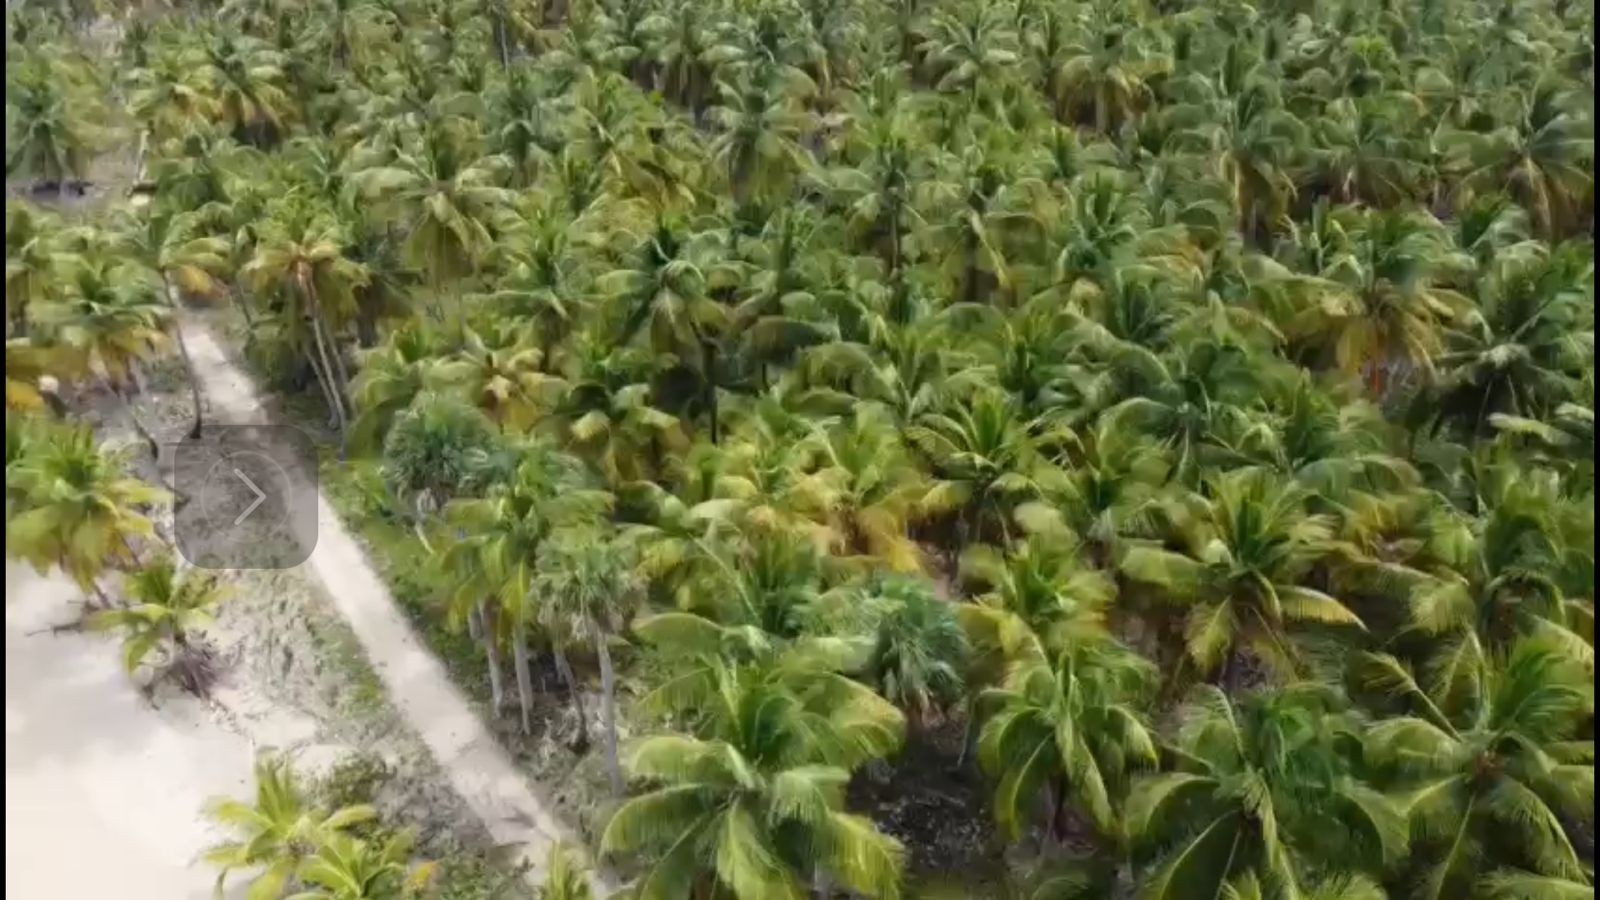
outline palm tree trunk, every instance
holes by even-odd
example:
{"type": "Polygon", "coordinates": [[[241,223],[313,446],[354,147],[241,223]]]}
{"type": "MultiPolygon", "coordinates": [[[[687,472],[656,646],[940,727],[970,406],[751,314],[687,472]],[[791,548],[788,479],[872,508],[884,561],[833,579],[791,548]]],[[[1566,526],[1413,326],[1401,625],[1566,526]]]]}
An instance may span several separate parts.
{"type": "Polygon", "coordinates": [[[145,167],[145,160],[151,131],[147,128],[141,130],[139,134],[139,141],[136,153],[135,170],[133,181],[137,185],[144,181],[145,167]]]}
{"type": "Polygon", "coordinates": [[[509,51],[504,4],[501,0],[495,0],[493,11],[493,22],[497,53],[502,69],[509,68],[509,51]]]}
{"type": "Polygon", "coordinates": [[[307,362],[312,370],[314,378],[320,389],[326,405],[330,412],[330,426],[339,427],[339,421],[336,402],[332,390],[330,382],[323,370],[318,366],[314,355],[308,355],[307,362]]]}
{"type": "Polygon", "coordinates": [[[484,600],[480,606],[480,616],[483,623],[483,640],[486,654],[491,695],[491,717],[498,716],[504,704],[504,693],[496,623],[496,610],[492,601],[484,600]]]}
{"type": "Polygon", "coordinates": [[[300,281],[311,308],[311,323],[315,347],[322,364],[322,370],[327,379],[327,385],[334,415],[339,430],[342,434],[346,428],[346,417],[342,399],[320,325],[321,317],[319,304],[316,291],[310,280],[302,275],[300,281]]]}
{"type": "Polygon", "coordinates": [[[325,337],[334,365],[337,376],[337,385],[340,400],[347,412],[347,418],[353,408],[349,390],[350,378],[340,348],[336,339],[324,323],[320,323],[324,330],[325,337]]]}
{"type": "Polygon", "coordinates": [[[618,756],[618,739],[615,706],[615,675],[605,630],[590,624],[595,636],[596,650],[601,671],[602,691],[602,711],[606,735],[606,763],[613,796],[619,798],[623,796],[625,787],[618,756]]]}
{"type": "Polygon", "coordinates": [[[513,643],[514,667],[518,690],[522,732],[525,736],[531,734],[531,714],[533,698],[532,682],[529,661],[526,624],[519,620],[514,625],[513,643]]]}
{"type": "Polygon", "coordinates": [[[254,320],[250,305],[245,295],[236,285],[230,288],[230,295],[238,306],[245,321],[247,329],[247,341],[254,336],[254,320]]]}
{"type": "Polygon", "coordinates": [[[956,763],[956,769],[961,769],[965,764],[976,742],[977,728],[977,710],[974,698],[969,698],[966,704],[966,720],[964,724],[961,750],[956,763]]]}
{"type": "Polygon", "coordinates": [[[587,718],[581,691],[567,657],[559,640],[553,643],[553,651],[558,672],[567,686],[577,714],[580,745],[588,745],[587,718]]]}
{"type": "Polygon", "coordinates": [[[188,436],[195,439],[201,437],[203,422],[203,402],[199,383],[180,323],[176,321],[178,306],[168,275],[163,271],[161,275],[165,297],[174,314],[173,333],[185,370],[189,384],[194,411],[193,425],[188,436]]]}

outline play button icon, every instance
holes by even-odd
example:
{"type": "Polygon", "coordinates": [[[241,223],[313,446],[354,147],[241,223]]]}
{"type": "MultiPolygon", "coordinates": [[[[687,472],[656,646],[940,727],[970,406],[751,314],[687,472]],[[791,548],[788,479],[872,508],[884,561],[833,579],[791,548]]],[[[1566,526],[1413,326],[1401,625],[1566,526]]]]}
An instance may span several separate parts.
{"type": "Polygon", "coordinates": [[[316,492],[308,460],[314,459],[309,441],[296,429],[273,426],[211,426],[203,437],[179,443],[174,459],[176,470],[174,480],[179,496],[175,512],[175,530],[179,551],[196,566],[213,569],[279,568],[297,565],[308,557],[316,537],[316,492]]]}

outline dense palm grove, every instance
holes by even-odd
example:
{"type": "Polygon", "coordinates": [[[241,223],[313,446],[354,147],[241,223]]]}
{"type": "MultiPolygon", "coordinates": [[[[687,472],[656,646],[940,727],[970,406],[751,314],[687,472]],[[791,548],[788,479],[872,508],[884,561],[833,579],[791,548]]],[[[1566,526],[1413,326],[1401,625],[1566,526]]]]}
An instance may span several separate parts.
{"type": "Polygon", "coordinates": [[[1185,898],[1572,898],[1593,896],[1593,8],[1581,0],[1139,0],[494,0],[233,0],[118,13],[115,39],[85,29],[88,9],[8,9],[7,178],[33,192],[7,214],[7,407],[7,456],[8,546],[41,566],[59,564],[91,592],[107,567],[128,567],[153,493],[45,408],[74,386],[128,395],[189,302],[237,311],[250,357],[282,389],[320,402],[343,455],[381,461],[383,504],[435,554],[440,615],[480,641],[494,706],[532,729],[533,668],[548,657],[577,705],[598,672],[597,752],[618,802],[594,844],[648,899],[914,895],[906,846],[847,803],[847,786],[953,729],[987,784],[996,833],[1025,852],[1018,896],[1185,898]],[[134,159],[132,198],[88,217],[57,210],[113,146],[134,159]]]}

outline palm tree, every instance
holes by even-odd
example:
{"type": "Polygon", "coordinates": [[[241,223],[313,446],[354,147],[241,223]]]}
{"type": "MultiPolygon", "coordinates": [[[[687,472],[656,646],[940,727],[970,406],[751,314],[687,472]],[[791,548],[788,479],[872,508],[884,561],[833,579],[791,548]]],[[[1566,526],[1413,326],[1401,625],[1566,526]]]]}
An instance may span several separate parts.
{"type": "Polygon", "coordinates": [[[238,869],[261,869],[250,883],[249,894],[258,897],[277,897],[293,885],[303,866],[315,858],[320,848],[351,827],[377,818],[374,808],[364,805],[347,806],[331,812],[311,805],[301,783],[285,758],[264,752],[254,762],[255,793],[253,802],[217,797],[207,802],[206,818],[232,831],[236,837],[209,848],[202,858],[221,869],[216,888],[221,891],[230,873],[238,869]]]}
{"type": "Polygon", "coordinates": [[[1363,374],[1373,394],[1382,395],[1393,373],[1430,372],[1444,348],[1444,327],[1465,313],[1470,303],[1443,284],[1446,272],[1461,263],[1450,245],[1448,235],[1436,220],[1421,212],[1396,210],[1350,213],[1346,230],[1350,244],[1330,259],[1312,284],[1313,302],[1289,328],[1291,335],[1314,338],[1343,372],[1363,374]]]}
{"type": "Polygon", "coordinates": [[[786,680],[755,670],[718,667],[712,688],[698,706],[703,736],[657,735],[640,739],[624,753],[623,764],[630,776],[652,787],[623,804],[607,823],[602,839],[603,853],[643,853],[648,862],[637,889],[641,898],[709,897],[719,892],[743,900],[807,897],[807,884],[824,876],[872,898],[897,898],[903,847],[863,818],[843,811],[844,787],[852,767],[890,751],[897,722],[854,721],[839,711],[831,715],[786,680]]]}
{"type": "Polygon", "coordinates": [[[545,866],[545,880],[536,900],[593,900],[586,866],[579,860],[577,852],[564,842],[555,842],[551,847],[545,866]]]}
{"type": "Polygon", "coordinates": [[[844,421],[821,421],[808,447],[814,450],[814,479],[821,483],[829,511],[830,527],[837,536],[836,551],[849,556],[864,556],[898,572],[918,572],[922,566],[922,554],[908,532],[928,488],[927,480],[911,457],[887,413],[880,407],[862,404],[844,421]]]}
{"type": "Polygon", "coordinates": [[[401,830],[390,835],[379,844],[334,831],[321,837],[316,852],[300,865],[297,876],[309,889],[290,895],[296,900],[413,900],[426,896],[424,890],[434,874],[435,864],[429,863],[412,866],[408,863],[416,836],[409,830],[401,830]]]}
{"type": "MultiPolygon", "coordinates": [[[[450,614],[458,622],[475,614],[481,627],[488,662],[492,709],[498,713],[503,701],[499,648],[507,631],[513,651],[524,733],[531,733],[532,685],[528,657],[530,631],[538,622],[544,602],[536,595],[538,551],[557,529],[592,523],[610,506],[610,495],[583,488],[579,462],[535,443],[526,447],[512,472],[493,486],[485,497],[456,499],[447,510],[447,516],[458,530],[458,536],[445,550],[440,562],[451,581],[450,614]]],[[[581,691],[568,665],[560,640],[554,646],[558,664],[582,715],[581,691]]]]}
{"type": "Polygon", "coordinates": [[[978,6],[967,9],[937,14],[930,21],[930,35],[921,48],[929,64],[941,73],[935,88],[941,91],[965,90],[973,103],[989,85],[1003,80],[1008,69],[1018,62],[1017,35],[1009,26],[1004,9],[988,6],[978,6]]]}
{"type": "Polygon", "coordinates": [[[969,407],[956,407],[943,414],[930,414],[908,432],[907,437],[932,463],[933,474],[939,479],[922,503],[926,511],[954,513],[964,542],[1010,531],[1006,520],[1019,502],[1034,498],[1039,490],[1033,476],[1039,463],[1036,441],[1014,402],[986,395],[969,407]]]}
{"type": "Polygon", "coordinates": [[[1587,883],[1588,876],[1563,821],[1593,822],[1592,743],[1578,739],[1593,708],[1592,677],[1557,646],[1532,638],[1518,643],[1492,667],[1482,692],[1457,714],[1448,715],[1436,706],[1401,662],[1387,655],[1365,655],[1358,669],[1360,680],[1403,714],[1373,724],[1370,742],[1372,760],[1407,790],[1407,809],[1415,838],[1415,898],[1506,896],[1514,885],[1535,886],[1539,876],[1587,883]]]}
{"type": "Polygon", "coordinates": [[[7,312],[6,333],[8,338],[27,336],[30,323],[30,307],[37,314],[38,307],[58,290],[61,272],[69,267],[74,260],[58,248],[59,226],[46,212],[23,201],[8,201],[6,224],[6,298],[7,312]]]}
{"type": "Polygon", "coordinates": [[[1100,133],[1111,134],[1126,121],[1136,118],[1153,97],[1151,81],[1170,70],[1171,62],[1145,31],[1120,25],[1107,25],[1099,29],[1084,29],[1078,38],[1068,45],[1057,81],[1059,96],[1089,99],[1069,105],[1081,117],[1085,111],[1100,133]]]}
{"type": "Polygon", "coordinates": [[[6,176],[23,175],[36,179],[36,183],[53,185],[64,198],[71,180],[82,182],[87,175],[89,163],[104,141],[100,131],[93,123],[96,112],[91,93],[76,89],[83,87],[65,70],[68,64],[51,61],[43,52],[35,51],[7,74],[6,176]]]}
{"type": "Polygon", "coordinates": [[[210,653],[196,633],[212,622],[212,609],[227,593],[214,574],[187,569],[180,572],[172,556],[163,555],[123,577],[129,607],[103,611],[89,617],[88,626],[96,630],[117,630],[123,633],[123,665],[130,675],[147,662],[152,653],[160,654],[152,684],[170,676],[196,697],[206,695],[212,675],[210,653]]]}
{"type": "Polygon", "coordinates": [[[198,376],[194,372],[181,324],[176,319],[181,294],[213,300],[226,290],[221,277],[229,268],[229,245],[225,239],[199,233],[198,217],[193,215],[160,214],[151,211],[142,217],[133,219],[120,236],[129,254],[154,271],[160,278],[163,296],[173,313],[170,329],[180,353],[190,385],[194,416],[190,437],[199,438],[203,423],[203,410],[198,376]]]}
{"type": "Polygon", "coordinates": [[[905,712],[909,731],[916,735],[932,714],[947,709],[964,694],[964,672],[968,650],[967,641],[952,605],[935,595],[930,584],[923,580],[897,576],[886,579],[871,592],[876,617],[875,642],[867,668],[882,695],[905,712]]]}
{"type": "Polygon", "coordinates": [[[1116,597],[1116,585],[1109,575],[1086,564],[1080,545],[1069,532],[1046,530],[1016,541],[1005,550],[986,544],[971,545],[960,560],[963,581],[978,591],[970,605],[959,606],[958,613],[971,634],[999,634],[1007,618],[1015,617],[1052,653],[1105,635],[1105,617],[1116,597]]]}
{"type": "Polygon", "coordinates": [[[1479,314],[1450,330],[1448,350],[1440,357],[1446,394],[1446,409],[1463,413],[1473,410],[1473,431],[1481,434],[1491,414],[1534,416],[1576,396],[1577,383],[1593,339],[1593,317],[1584,310],[1587,300],[1584,285],[1592,279],[1592,258],[1578,247],[1564,246],[1547,257],[1510,258],[1501,263],[1480,292],[1479,314]]]}
{"type": "Polygon", "coordinates": [[[540,597],[540,620],[559,640],[575,642],[592,641],[600,665],[602,684],[602,714],[606,731],[606,757],[613,795],[621,797],[625,788],[617,751],[616,676],[609,643],[622,631],[632,607],[638,604],[643,586],[630,561],[619,552],[621,547],[602,532],[579,531],[562,534],[541,545],[532,590],[540,597]]]}
{"type": "Polygon", "coordinates": [[[867,138],[868,146],[859,166],[831,170],[833,189],[838,193],[840,202],[848,204],[847,225],[865,246],[879,248],[891,279],[899,277],[906,260],[907,235],[925,224],[914,206],[915,164],[912,136],[905,133],[908,129],[895,120],[873,124],[867,138]]]}
{"type": "Polygon", "coordinates": [[[1080,809],[1113,853],[1125,853],[1127,848],[1118,811],[1131,774],[1157,762],[1155,739],[1140,710],[1140,700],[1154,680],[1154,667],[1136,654],[1110,641],[1084,641],[1054,655],[1037,641],[1025,642],[998,686],[985,691],[978,702],[988,712],[978,739],[978,761],[996,781],[993,812],[1005,833],[1014,840],[1035,814],[1041,792],[1046,796],[1050,832],[1059,838],[1071,808],[1080,809]]]}
{"type": "Polygon", "coordinates": [[[798,140],[809,125],[809,115],[796,107],[792,92],[784,90],[781,85],[766,83],[757,76],[736,83],[718,82],[722,102],[710,110],[709,118],[720,131],[708,149],[711,161],[725,172],[736,208],[783,195],[793,178],[808,167],[810,158],[798,140]]]}
{"type": "Polygon", "coordinates": [[[1158,853],[1141,891],[1153,900],[1197,896],[1260,896],[1263,884],[1281,896],[1315,895],[1319,864],[1341,873],[1374,875],[1405,855],[1407,836],[1404,810],[1394,799],[1363,781],[1348,745],[1360,746],[1357,728],[1321,687],[1303,685],[1235,702],[1215,686],[1202,686],[1185,709],[1177,740],[1175,770],[1146,778],[1135,785],[1127,803],[1127,828],[1145,858],[1152,849],[1158,853]]]}
{"type": "Polygon", "coordinates": [[[1521,109],[1509,124],[1485,134],[1453,133],[1444,137],[1449,155],[1446,165],[1457,172],[1462,187],[1475,192],[1508,190],[1528,213],[1538,233],[1547,239],[1567,234],[1578,222],[1585,193],[1593,187],[1593,121],[1578,111],[1574,94],[1548,79],[1529,92],[1516,94],[1521,109]]]}
{"type": "Polygon", "coordinates": [[[287,84],[282,55],[256,36],[236,34],[223,24],[207,36],[203,53],[205,61],[199,75],[204,90],[220,119],[240,142],[260,146],[271,144],[281,138],[295,112],[287,84]]]}
{"type": "MultiPolygon", "coordinates": [[[[352,178],[364,195],[381,200],[397,213],[406,232],[404,251],[406,262],[416,270],[427,273],[437,302],[441,303],[446,287],[452,282],[475,273],[510,207],[512,194],[497,183],[509,160],[500,156],[474,157],[472,142],[449,123],[430,126],[423,135],[421,147],[415,152],[403,151],[390,162],[359,170],[352,178]]],[[[459,326],[464,337],[465,309],[458,310],[459,326]]]]}
{"type": "Polygon", "coordinates": [[[73,427],[47,437],[37,454],[24,460],[14,478],[26,497],[24,506],[13,509],[7,524],[7,552],[26,560],[42,573],[57,565],[85,591],[105,599],[95,580],[108,567],[138,562],[132,540],[155,535],[153,524],[137,507],[158,502],[167,494],[128,474],[125,452],[99,450],[88,427],[73,427]]]}
{"type": "Polygon", "coordinates": [[[1363,627],[1361,620],[1339,600],[1303,583],[1314,565],[1330,551],[1332,521],[1307,511],[1308,491],[1262,470],[1245,469],[1217,476],[1208,483],[1207,497],[1194,496],[1169,513],[1173,530],[1169,538],[1185,549],[1175,552],[1150,543],[1131,544],[1119,565],[1124,576],[1157,589],[1167,600],[1188,604],[1183,629],[1185,652],[1203,676],[1220,672],[1220,681],[1231,688],[1239,683],[1241,657],[1247,651],[1282,674],[1300,671],[1300,656],[1286,630],[1293,622],[1363,627]]]}
{"type": "Polygon", "coordinates": [[[716,443],[722,438],[715,380],[717,338],[726,319],[726,311],[710,297],[704,261],[717,243],[716,236],[703,233],[685,237],[676,222],[660,218],[652,235],[645,239],[636,250],[628,268],[617,268],[599,277],[595,283],[603,298],[622,318],[615,342],[620,347],[642,333],[648,335],[650,348],[657,354],[671,354],[679,364],[691,368],[701,380],[711,442],[716,443]]]}
{"type": "Polygon", "coordinates": [[[284,319],[292,343],[305,355],[342,436],[349,422],[348,379],[343,355],[336,338],[338,327],[355,316],[355,291],[370,280],[366,268],[346,254],[350,243],[345,231],[327,210],[306,199],[291,195],[275,206],[261,227],[254,254],[239,273],[260,294],[278,291],[285,305],[284,319]]]}
{"type": "Polygon", "coordinates": [[[85,258],[73,265],[60,302],[48,308],[41,323],[48,329],[64,358],[71,358],[73,374],[100,378],[119,397],[138,385],[137,366],[167,347],[171,308],[161,300],[148,272],[114,259],[85,258]]]}
{"type": "Polygon", "coordinates": [[[1525,473],[1507,479],[1496,495],[1487,491],[1493,505],[1480,520],[1441,515],[1435,522],[1429,548],[1443,565],[1425,577],[1407,582],[1411,627],[1431,640],[1427,684],[1434,700],[1450,713],[1482,694],[1490,663],[1527,635],[1565,646],[1572,659],[1593,666],[1593,647],[1579,635],[1582,608],[1566,597],[1560,576],[1565,544],[1557,520],[1561,505],[1554,471],[1535,477],[1525,473]]]}
{"type": "Polygon", "coordinates": [[[1174,108],[1173,116],[1191,123],[1180,136],[1213,159],[1217,175],[1230,189],[1235,213],[1241,217],[1241,232],[1248,238],[1258,240],[1273,229],[1294,189],[1288,169],[1293,148],[1303,140],[1304,125],[1284,107],[1272,83],[1254,78],[1231,93],[1229,85],[1216,85],[1217,95],[1189,107],[1174,108]]]}
{"type": "Polygon", "coordinates": [[[427,373],[427,382],[434,388],[458,392],[471,403],[481,409],[502,431],[524,432],[556,407],[565,387],[564,381],[541,372],[541,352],[532,345],[524,330],[502,326],[488,333],[487,339],[476,330],[468,329],[454,352],[437,360],[427,373]]]}
{"type": "Polygon", "coordinates": [[[1420,100],[1404,95],[1373,98],[1341,98],[1329,104],[1324,116],[1312,122],[1320,146],[1315,153],[1315,180],[1334,203],[1361,201],[1388,208],[1413,195],[1422,174],[1415,145],[1406,135],[1406,117],[1420,114],[1420,100]]]}
{"type": "Polygon", "coordinates": [[[358,452],[381,448],[397,417],[414,402],[423,391],[442,345],[435,330],[428,328],[425,323],[417,322],[392,331],[382,345],[364,353],[352,390],[356,416],[351,429],[349,447],[358,452]]]}

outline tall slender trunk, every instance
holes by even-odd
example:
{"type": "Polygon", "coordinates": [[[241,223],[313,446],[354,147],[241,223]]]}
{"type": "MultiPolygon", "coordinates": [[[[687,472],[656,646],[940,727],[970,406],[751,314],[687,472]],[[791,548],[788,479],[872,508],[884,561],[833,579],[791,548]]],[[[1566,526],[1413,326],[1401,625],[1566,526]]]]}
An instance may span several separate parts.
{"type": "Polygon", "coordinates": [[[486,600],[482,602],[480,616],[483,623],[483,639],[487,660],[491,697],[491,716],[498,716],[504,704],[504,691],[498,642],[497,612],[493,601],[486,600]]]}
{"type": "Polygon", "coordinates": [[[323,373],[327,377],[330,396],[336,421],[341,434],[346,430],[347,420],[336,374],[329,357],[329,349],[326,344],[321,326],[320,306],[315,288],[303,272],[299,274],[300,284],[310,305],[310,315],[314,341],[317,353],[321,360],[323,373]]]}
{"type": "Polygon", "coordinates": [[[172,331],[185,369],[189,384],[194,411],[193,425],[189,433],[190,438],[199,438],[202,432],[203,422],[203,402],[199,381],[183,333],[182,326],[177,317],[178,309],[178,302],[167,273],[163,271],[161,275],[166,300],[173,313],[172,331]]]}
{"type": "Polygon", "coordinates": [[[498,57],[502,69],[509,68],[509,50],[504,3],[500,0],[495,0],[493,11],[493,27],[498,57]]]}
{"type": "Polygon", "coordinates": [[[580,688],[561,643],[557,640],[553,642],[553,652],[558,672],[568,688],[570,696],[577,713],[580,744],[584,746],[588,744],[587,716],[580,688]]]}
{"type": "Polygon", "coordinates": [[[245,295],[236,285],[230,288],[230,295],[240,309],[247,328],[247,342],[254,337],[254,320],[250,305],[245,295]]]}
{"type": "Polygon", "coordinates": [[[975,698],[969,697],[966,704],[966,719],[963,729],[962,747],[956,763],[957,770],[964,766],[976,742],[977,728],[977,712],[975,698]]]}
{"type": "Polygon", "coordinates": [[[613,796],[620,798],[625,791],[625,784],[620,766],[618,752],[618,739],[615,706],[615,675],[606,632],[591,622],[590,626],[595,636],[596,650],[601,671],[602,691],[602,712],[605,729],[607,769],[613,796]]]}
{"type": "Polygon", "coordinates": [[[315,380],[321,391],[325,403],[330,413],[329,425],[335,427],[340,425],[335,397],[332,391],[330,380],[317,363],[315,355],[309,355],[306,360],[311,369],[315,380]]]}
{"type": "Polygon", "coordinates": [[[526,624],[519,617],[514,626],[513,643],[514,667],[518,690],[522,733],[527,736],[532,732],[531,718],[533,693],[527,638],[526,624]]]}
{"type": "Polygon", "coordinates": [[[138,185],[144,181],[145,167],[145,162],[150,135],[150,131],[146,128],[141,130],[139,134],[139,141],[136,153],[135,171],[133,182],[138,185]]]}
{"type": "Polygon", "coordinates": [[[702,360],[703,370],[702,375],[706,382],[705,397],[709,418],[710,438],[713,445],[719,444],[720,428],[718,401],[716,390],[715,365],[717,365],[715,345],[711,342],[702,340],[702,360]]]}
{"type": "Polygon", "coordinates": [[[334,366],[334,370],[338,376],[337,385],[341,402],[344,406],[348,418],[353,412],[353,404],[350,398],[350,379],[345,362],[337,340],[325,323],[319,323],[323,329],[325,338],[334,366]]]}

